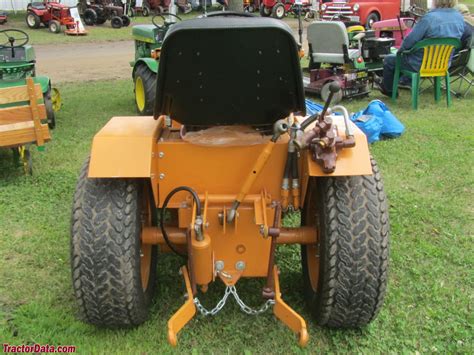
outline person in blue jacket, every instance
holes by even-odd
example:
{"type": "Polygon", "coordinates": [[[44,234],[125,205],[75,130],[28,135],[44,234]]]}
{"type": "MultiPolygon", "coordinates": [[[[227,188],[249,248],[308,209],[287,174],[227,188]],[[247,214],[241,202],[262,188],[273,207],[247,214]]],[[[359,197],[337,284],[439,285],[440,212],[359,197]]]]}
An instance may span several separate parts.
{"type": "MultiPolygon", "coordinates": [[[[465,35],[466,27],[463,16],[453,7],[457,5],[457,0],[435,0],[434,3],[435,8],[424,15],[411,32],[404,40],[398,51],[404,51],[412,48],[418,42],[424,39],[435,38],[455,38],[460,40],[465,35]]],[[[392,96],[392,90],[396,59],[396,55],[392,54],[385,57],[383,71],[383,80],[379,85],[380,91],[387,96],[392,96]]],[[[423,50],[421,49],[413,53],[402,57],[402,69],[418,72],[422,64],[423,50]]]]}

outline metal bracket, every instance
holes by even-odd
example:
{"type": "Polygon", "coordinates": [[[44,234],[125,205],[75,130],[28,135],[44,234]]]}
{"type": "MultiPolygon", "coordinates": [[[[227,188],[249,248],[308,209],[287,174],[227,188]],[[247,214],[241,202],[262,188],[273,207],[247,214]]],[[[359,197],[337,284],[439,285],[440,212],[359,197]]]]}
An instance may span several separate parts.
{"type": "Polygon", "coordinates": [[[275,298],[275,304],[273,310],[274,315],[294,332],[298,335],[299,339],[299,344],[301,347],[305,347],[309,341],[309,337],[305,320],[297,313],[290,307],[285,303],[281,297],[280,287],[278,274],[279,272],[277,266],[274,266],[273,272],[274,274],[275,298]]]}
{"type": "Polygon", "coordinates": [[[181,271],[184,277],[187,295],[187,300],[175,314],[169,319],[168,324],[168,341],[172,346],[176,346],[178,342],[177,335],[180,330],[193,318],[196,313],[196,307],[193,300],[193,293],[188,273],[186,266],[182,266],[181,271]]]}

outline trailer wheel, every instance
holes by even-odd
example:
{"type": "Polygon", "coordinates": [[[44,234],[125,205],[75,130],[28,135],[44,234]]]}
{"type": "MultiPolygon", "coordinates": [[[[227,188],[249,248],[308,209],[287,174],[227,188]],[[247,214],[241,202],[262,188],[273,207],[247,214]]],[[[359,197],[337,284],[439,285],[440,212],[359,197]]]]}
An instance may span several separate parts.
{"type": "Polygon", "coordinates": [[[389,244],[389,226],[388,209],[381,176],[375,161],[371,159],[373,176],[353,176],[320,178],[309,186],[307,202],[303,216],[303,223],[307,225],[316,225],[319,230],[319,244],[302,246],[302,261],[305,295],[308,306],[320,325],[339,328],[364,326],[375,318],[382,305],[387,283],[389,244]]]}
{"type": "Polygon", "coordinates": [[[272,17],[273,17],[277,19],[283,19],[285,16],[285,8],[283,4],[282,3],[278,3],[273,7],[272,12],[272,17]]]}
{"type": "Polygon", "coordinates": [[[260,15],[263,17],[268,17],[270,16],[272,12],[271,8],[269,8],[261,4],[259,8],[260,15]]]}
{"type": "Polygon", "coordinates": [[[59,21],[55,20],[51,20],[48,25],[49,31],[56,34],[61,32],[61,25],[59,21]]]}
{"type": "MultiPolygon", "coordinates": [[[[322,100],[325,102],[328,100],[330,92],[330,86],[333,81],[329,81],[325,83],[321,89],[320,95],[322,100]]],[[[336,105],[342,101],[343,97],[343,89],[342,89],[338,91],[338,92],[334,94],[330,104],[332,105],[336,105]]]]}
{"type": "Polygon", "coordinates": [[[84,11],[83,18],[86,25],[91,26],[96,24],[97,22],[98,17],[97,12],[93,9],[89,8],[84,11]]]}
{"type": "Polygon", "coordinates": [[[146,65],[141,64],[137,66],[137,67],[134,73],[134,79],[135,101],[138,113],[141,115],[149,115],[153,114],[154,105],[156,89],[156,74],[149,69],[146,65]]]}
{"type": "Polygon", "coordinates": [[[77,184],[73,203],[71,233],[71,263],[73,287],[79,305],[81,317],[88,323],[104,326],[133,326],[143,323],[147,318],[154,291],[156,271],[157,250],[155,246],[141,244],[141,231],[144,226],[151,224],[153,212],[145,184],[133,179],[91,179],[87,178],[89,159],[83,167],[77,184]]]}
{"type": "Polygon", "coordinates": [[[39,28],[41,24],[41,20],[39,16],[34,13],[35,12],[28,11],[25,19],[28,27],[33,29],[37,29],[39,28]]]}
{"type": "Polygon", "coordinates": [[[111,24],[112,28],[117,29],[121,28],[123,26],[123,22],[121,18],[118,16],[113,16],[111,20],[111,24]]]}
{"type": "Polygon", "coordinates": [[[56,125],[55,116],[55,112],[53,108],[53,102],[52,97],[51,88],[49,87],[46,93],[43,94],[43,98],[47,116],[47,120],[48,126],[50,129],[54,129],[56,125]]]}
{"type": "Polygon", "coordinates": [[[380,17],[378,13],[377,12],[373,12],[369,14],[366,20],[366,24],[365,26],[367,30],[368,30],[372,29],[372,25],[376,22],[380,21],[380,17]]]}

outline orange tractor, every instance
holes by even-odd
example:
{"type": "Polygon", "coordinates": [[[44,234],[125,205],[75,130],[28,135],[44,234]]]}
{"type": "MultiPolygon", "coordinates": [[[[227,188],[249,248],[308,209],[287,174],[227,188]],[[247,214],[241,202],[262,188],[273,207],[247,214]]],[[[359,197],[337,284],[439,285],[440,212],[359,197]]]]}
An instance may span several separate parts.
{"type": "MultiPolygon", "coordinates": [[[[186,301],[168,321],[168,341],[175,346],[178,333],[198,312],[205,316],[215,315],[232,299],[247,313],[253,316],[270,310],[297,335],[299,344],[305,347],[309,338],[306,321],[282,299],[275,249],[281,244],[301,244],[304,295],[312,314],[320,324],[338,328],[364,326],[375,318],[383,302],[387,280],[389,224],[387,203],[379,170],[370,155],[366,136],[349,121],[347,110],[341,106],[329,107],[330,97],[321,113],[305,117],[305,101],[297,46],[291,30],[285,23],[275,19],[239,16],[224,11],[223,17],[216,16],[177,23],[169,29],[160,52],[154,116],[114,117],[94,136],[91,153],[80,174],[73,202],[71,256],[73,285],[83,319],[92,324],[115,327],[142,324],[147,318],[155,287],[158,252],[179,254],[186,260],[179,271],[185,282],[186,301]],[[262,306],[254,309],[245,304],[245,295],[237,292],[242,278],[262,278],[262,306]],[[221,301],[211,310],[201,304],[210,284],[219,281],[226,285],[221,301]],[[282,227],[282,216],[295,210],[301,211],[301,226],[282,227]],[[219,58],[215,57],[215,42],[220,44],[219,58]]],[[[330,92],[335,93],[340,89],[334,84],[330,92]]]]}

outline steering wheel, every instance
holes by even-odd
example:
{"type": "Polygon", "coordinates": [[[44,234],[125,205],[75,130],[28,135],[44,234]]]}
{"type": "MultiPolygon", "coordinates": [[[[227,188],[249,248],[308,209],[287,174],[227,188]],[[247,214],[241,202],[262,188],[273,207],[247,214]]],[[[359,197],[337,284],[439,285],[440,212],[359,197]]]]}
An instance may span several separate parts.
{"type": "Polygon", "coordinates": [[[217,12],[212,12],[207,14],[207,17],[229,17],[233,16],[238,17],[256,17],[256,16],[250,13],[243,12],[227,11],[215,11],[217,12]]]}
{"type": "Polygon", "coordinates": [[[157,28],[161,28],[168,25],[166,22],[166,20],[165,16],[171,16],[175,18],[180,21],[182,21],[182,19],[178,16],[174,14],[170,13],[161,13],[163,14],[158,14],[154,16],[153,15],[152,22],[157,28]],[[157,18],[161,18],[163,20],[163,24],[159,24],[155,22],[155,18],[156,20],[157,18]]]}
{"type": "Polygon", "coordinates": [[[29,42],[29,37],[27,33],[21,30],[13,29],[9,29],[5,30],[0,30],[0,48],[4,48],[7,47],[12,48],[12,49],[21,47],[25,45],[29,42]],[[6,38],[6,42],[2,42],[4,37],[6,38]],[[15,45],[16,41],[20,41],[20,43],[15,45]]]}

